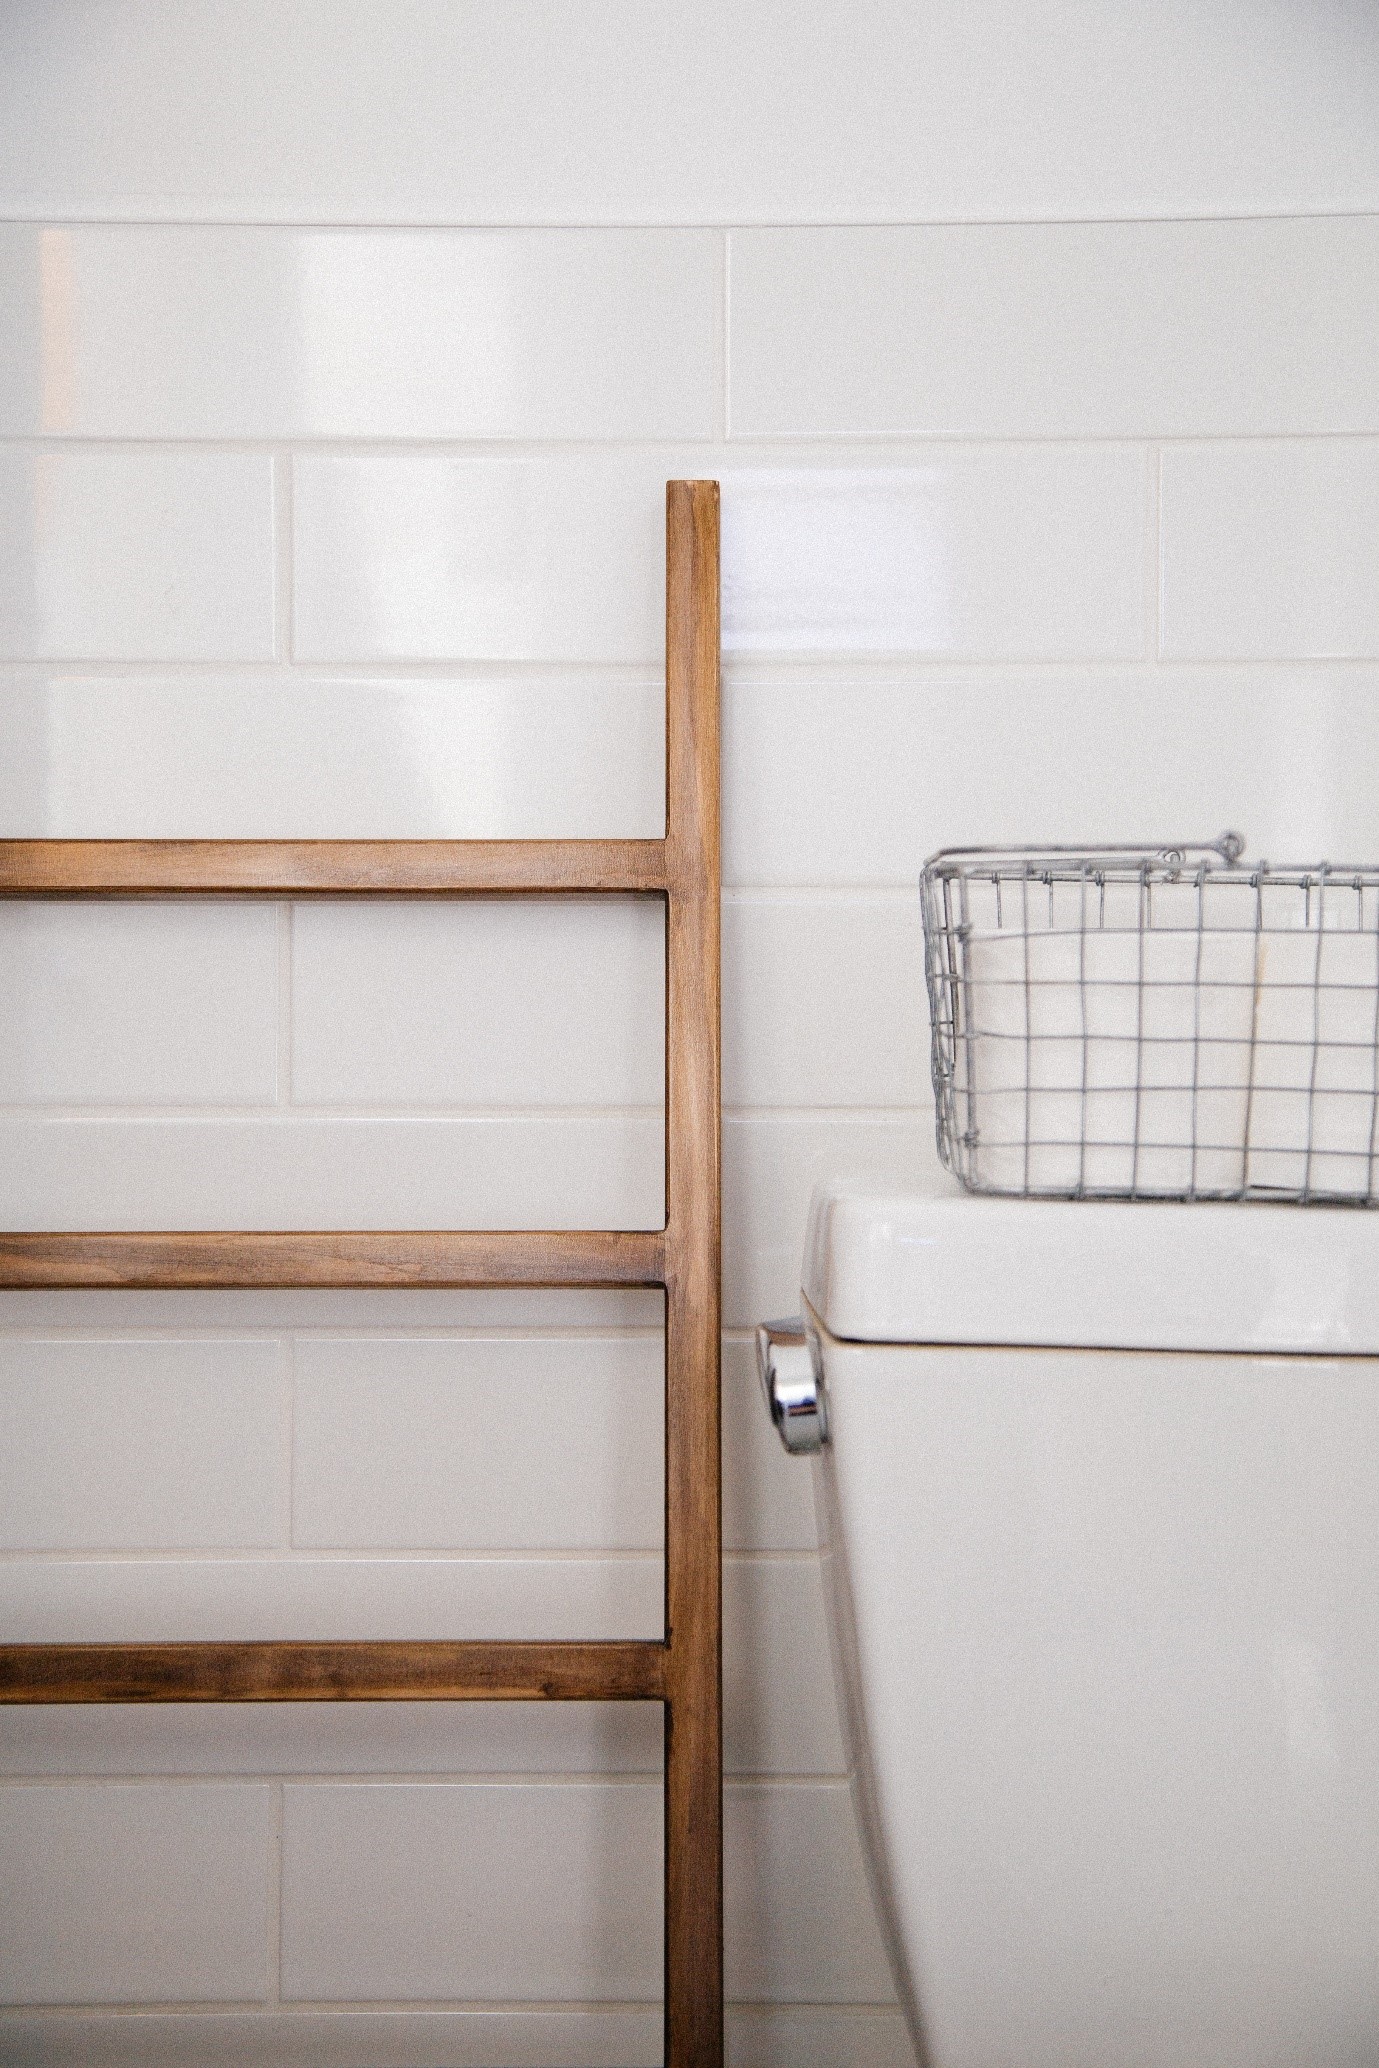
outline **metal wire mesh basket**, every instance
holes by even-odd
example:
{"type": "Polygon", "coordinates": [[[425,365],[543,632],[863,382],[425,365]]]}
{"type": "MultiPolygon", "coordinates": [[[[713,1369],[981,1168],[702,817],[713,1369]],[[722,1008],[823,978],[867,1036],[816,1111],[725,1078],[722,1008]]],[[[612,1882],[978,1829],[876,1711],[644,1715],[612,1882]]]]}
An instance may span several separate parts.
{"type": "Polygon", "coordinates": [[[1239,835],[1225,834],[1215,844],[1155,850],[944,850],[924,866],[922,888],[939,1154],[971,1191],[1025,1196],[1375,1203],[1379,1065],[1379,868],[1245,864],[1239,835]]]}

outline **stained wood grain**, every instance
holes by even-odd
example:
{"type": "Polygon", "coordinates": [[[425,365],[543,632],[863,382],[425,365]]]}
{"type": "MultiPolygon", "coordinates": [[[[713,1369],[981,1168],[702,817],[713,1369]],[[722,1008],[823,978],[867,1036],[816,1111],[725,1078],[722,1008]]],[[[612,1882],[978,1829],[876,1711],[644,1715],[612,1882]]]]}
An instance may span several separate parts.
{"type": "Polygon", "coordinates": [[[0,841],[0,897],[127,897],[180,895],[317,896],[490,896],[553,893],[654,893],[665,888],[665,844],[657,840],[595,841],[425,841],[5,840],[0,841]]]}
{"type": "Polygon", "coordinates": [[[0,1645],[0,1704],[34,1703],[535,1700],[660,1700],[665,1690],[665,1647],[653,1641],[562,1643],[416,1641],[67,1644],[0,1645]]]}
{"type": "Polygon", "coordinates": [[[194,1233],[86,1232],[0,1233],[0,1288],[259,1289],[273,1288],[466,1287],[604,1287],[661,1285],[664,1273],[664,1235],[659,1231],[374,1231],[352,1232],[211,1231],[194,1233]]]}
{"type": "Polygon", "coordinates": [[[666,1174],[667,1186],[666,1470],[666,1629],[670,1650],[666,1753],[665,2060],[669,2068],[720,2068],[723,2056],[722,1825],[721,1746],[720,1267],[719,498],[716,482],[673,482],[667,488],[667,761],[670,882],[667,952],[666,1174]]]}

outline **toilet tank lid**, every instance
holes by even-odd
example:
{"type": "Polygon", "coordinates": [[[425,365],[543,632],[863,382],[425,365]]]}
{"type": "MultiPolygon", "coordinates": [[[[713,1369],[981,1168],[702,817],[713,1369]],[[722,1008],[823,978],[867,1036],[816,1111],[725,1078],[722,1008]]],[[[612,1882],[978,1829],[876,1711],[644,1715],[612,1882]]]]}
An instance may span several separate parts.
{"type": "Polygon", "coordinates": [[[862,1342],[995,1344],[1262,1353],[1379,1354],[1379,1211],[1347,1207],[1010,1200],[966,1195],[955,1189],[882,1193],[845,1183],[817,1188],[811,1206],[803,1275],[804,1298],[832,1336],[862,1342]]]}

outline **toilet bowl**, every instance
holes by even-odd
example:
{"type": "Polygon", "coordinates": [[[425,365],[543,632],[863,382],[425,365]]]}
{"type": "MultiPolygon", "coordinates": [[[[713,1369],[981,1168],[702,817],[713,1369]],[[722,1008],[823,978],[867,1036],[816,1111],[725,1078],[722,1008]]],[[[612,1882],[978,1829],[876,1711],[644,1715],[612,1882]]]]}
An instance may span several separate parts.
{"type": "Polygon", "coordinates": [[[1379,2061],[1379,1218],[1355,1209],[1008,1201],[945,1193],[883,1196],[832,1186],[816,1194],[806,1243],[803,1322],[762,1329],[762,1377],[789,1448],[812,1450],[839,1700],[878,1915],[923,2068],[1353,2068],[1379,2061]]]}

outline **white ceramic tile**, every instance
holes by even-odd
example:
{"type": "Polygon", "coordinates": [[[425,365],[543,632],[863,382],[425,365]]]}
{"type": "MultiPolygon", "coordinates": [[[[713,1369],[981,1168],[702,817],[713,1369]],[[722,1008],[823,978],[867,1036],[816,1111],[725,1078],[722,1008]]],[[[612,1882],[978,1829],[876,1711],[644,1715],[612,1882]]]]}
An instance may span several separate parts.
{"type": "Polygon", "coordinates": [[[940,670],[730,675],[724,722],[724,865],[733,884],[894,884],[916,887],[923,858],[944,845],[1211,839],[1229,822],[1246,833],[1251,855],[1365,859],[1376,847],[1370,771],[1379,759],[1379,668],[1173,668],[1015,671],[940,670]]]}
{"type": "MultiPolygon", "coordinates": [[[[1161,840],[1218,831],[1224,814],[1241,822],[1256,852],[1363,857],[1374,845],[1367,768],[1379,752],[1379,669],[1287,666],[1132,668],[771,670],[739,662],[727,670],[724,727],[724,871],[734,884],[913,884],[924,855],[944,842],[1098,838],[1161,840]]],[[[7,835],[520,837],[658,834],[663,797],[659,682],[294,682],[284,689],[262,683],[91,678],[33,683],[0,677],[0,831],[7,835]]]]}
{"type": "MultiPolygon", "coordinates": [[[[499,2059],[509,2068],[655,2068],[663,2056],[659,2006],[598,2008],[282,2011],[182,2014],[173,2011],[0,2016],[0,2048],[32,2068],[413,2068],[422,2058],[433,2068],[489,2068],[499,2059]]],[[[728,2068],[914,2068],[901,2016],[895,2008],[852,2006],[728,2006],[726,2025],[728,2068]]]]}
{"type": "Polygon", "coordinates": [[[730,1783],[725,1792],[725,1936],[727,1996],[738,2002],[884,2003],[893,2000],[892,1985],[869,1894],[851,1798],[845,1781],[801,1783],[730,1783]]]}
{"type": "Polygon", "coordinates": [[[119,1333],[130,1329],[227,1331],[346,1328],[375,1330],[390,1335],[404,1329],[611,1331],[661,1328],[664,1315],[664,1296],[655,1290],[466,1289],[387,1287],[371,1291],[325,1290],[146,1292],[122,1289],[0,1292],[0,1329],[24,1333],[56,1328],[119,1333]]]}
{"type": "Polygon", "coordinates": [[[401,1556],[316,1558],[91,1558],[0,1560],[0,1628],[6,1641],[187,1641],[199,1638],[452,1638],[570,1639],[659,1636],[664,1622],[660,1557],[626,1555],[609,1558],[434,1558],[401,1556]]]}
{"type": "Polygon", "coordinates": [[[8,1104],[271,1103],[277,1094],[278,916],[272,906],[159,902],[57,903],[33,901],[0,906],[0,1101],[8,1104]]]}
{"type": "Polygon", "coordinates": [[[283,1353],[272,1340],[49,1340],[0,1337],[0,1549],[261,1547],[278,1541],[285,1509],[282,1428],[286,1385],[283,1353]]]}
{"type": "Polygon", "coordinates": [[[810,1475],[784,1451],[767,1414],[756,1369],[755,1347],[751,1339],[727,1339],[723,1346],[723,1455],[724,1541],[726,1550],[812,1551],[818,1542],[810,1475]]]}
{"type": "Polygon", "coordinates": [[[1136,447],[933,447],[921,461],[780,467],[745,453],[692,448],[518,459],[416,455],[299,457],[295,463],[296,654],[306,661],[444,659],[645,662],[663,646],[664,480],[690,471],[723,479],[723,639],[727,652],[913,652],[981,657],[1137,655],[1143,647],[1145,458],[1136,447]]]}
{"type": "Polygon", "coordinates": [[[1296,442],[1179,448],[1163,453],[1161,509],[1162,650],[1166,657],[1353,657],[1379,655],[1379,587],[1373,574],[1379,554],[1379,443],[1363,441],[1296,442]]]}
{"type": "MultiPolygon", "coordinates": [[[[653,1997],[659,1987],[660,1790],[642,1783],[541,1785],[407,1784],[288,1787],[284,1855],[284,1997],[340,2001],[363,1996],[422,1999],[452,1995],[653,1997]]],[[[728,1994],[737,2000],[887,2001],[892,1993],[867,1891],[847,1787],[836,1783],[729,1786],[725,1798],[728,1994]]]]}
{"type": "Polygon", "coordinates": [[[915,2059],[902,2013],[895,2007],[853,2007],[778,2005],[753,2008],[733,2006],[727,2018],[727,2068],[915,2068],[915,2059]]]}
{"type": "Polygon", "coordinates": [[[724,1324],[731,1328],[748,1328],[768,1317],[797,1311],[807,1212],[813,1186],[827,1178],[851,1178],[880,1184],[913,1185],[939,1175],[932,1122],[926,1112],[909,1119],[868,1120],[849,1115],[779,1119],[727,1117],[723,1130],[724,1192],[724,1324]]]}
{"type": "Polygon", "coordinates": [[[1256,221],[968,225],[739,231],[732,236],[730,405],[733,434],[745,437],[932,435],[1080,438],[1379,431],[1379,397],[1368,344],[1379,324],[1379,217],[1256,221]]]}
{"type": "MultiPolygon", "coordinates": [[[[422,2060],[431,2068],[490,2068],[498,2060],[507,2068],[655,2068],[663,2056],[660,2006],[526,2008],[519,2009],[275,2011],[181,2014],[172,2012],[0,2017],[0,2057],[12,2057],[32,2068],[414,2068],[422,2060]]],[[[831,2055],[830,2068],[893,2068],[896,2056],[867,2050],[871,2036],[856,2037],[869,2013],[812,2013],[824,2023],[821,2038],[855,2049],[831,2055]]],[[[815,2053],[800,2056],[805,2068],[814,2068],[815,2053]]],[[[776,2060],[752,2053],[750,2063],[776,2060]]]]}
{"type": "Polygon", "coordinates": [[[300,1546],[486,1549],[659,1549],[663,1535],[663,1357],[660,1337],[425,1340],[331,1338],[299,1340],[295,1347],[294,1539],[300,1546]]]}
{"type": "Polygon", "coordinates": [[[95,658],[164,660],[269,659],[274,637],[272,461],[267,456],[239,453],[55,449],[43,451],[13,446],[0,453],[0,656],[13,659],[95,658]]]}
{"type": "Polygon", "coordinates": [[[664,642],[664,483],[672,473],[707,471],[708,461],[687,468],[682,455],[594,453],[562,458],[472,458],[395,454],[373,457],[300,456],[294,461],[295,653],[304,661],[444,659],[654,662],[664,642]]]}
{"type": "Polygon", "coordinates": [[[580,1783],[291,1786],[285,1791],[283,1836],[282,1987],[285,2000],[414,1999],[648,1999],[659,1994],[661,1805],[659,1787],[641,1783],[580,1783]]]}
{"type": "Polygon", "coordinates": [[[734,895],[725,902],[723,914],[723,1062],[725,1103],[737,1106],[893,1106],[913,1103],[925,1093],[928,1068],[922,925],[917,897],[823,899],[734,895]]]}
{"type": "Polygon", "coordinates": [[[721,238],[711,232],[593,231],[448,232],[13,224],[0,230],[0,432],[183,438],[557,438],[709,436],[717,429],[721,238]]]}
{"type": "Polygon", "coordinates": [[[294,674],[290,678],[0,677],[0,833],[18,837],[291,837],[466,838],[659,837],[664,829],[663,686],[659,677],[331,680],[294,674]]]}
{"type": "Polygon", "coordinates": [[[723,640],[726,653],[818,653],[915,652],[939,658],[1123,657],[1140,654],[1144,641],[1145,458],[1135,447],[935,447],[905,464],[797,468],[743,467],[723,481],[723,640]]]}
{"type": "Polygon", "coordinates": [[[270,1117],[251,1119],[0,1118],[0,1226],[37,1228],[396,1228],[658,1227],[663,1219],[660,1118],[436,1118],[410,1119],[270,1117]]]}
{"type": "Polygon", "coordinates": [[[663,1096],[664,908],[658,900],[564,899],[301,903],[294,914],[292,950],[292,1094],[296,1103],[383,1106],[659,1105],[663,1096]]]}
{"type": "Polygon", "coordinates": [[[311,1703],[280,1704],[0,1705],[0,1777],[159,1775],[392,1775],[661,1772],[664,1732],[662,1708],[653,1703],[311,1703]]]}
{"type": "Polygon", "coordinates": [[[723,1572],[724,1648],[725,1766],[730,1773],[841,1774],[847,1770],[830,1661],[819,1561],[816,1556],[785,1559],[729,1558],[723,1572]]]}
{"type": "Polygon", "coordinates": [[[1379,90],[1379,33],[1367,9],[1280,9],[1263,35],[1252,11],[1154,1],[1107,16],[1039,0],[1023,6],[880,0],[861,35],[846,0],[818,0],[795,26],[784,64],[778,16],[713,0],[683,16],[626,4],[573,12],[555,0],[527,0],[518,10],[315,0],[284,13],[269,0],[244,0],[229,19],[159,11],[117,0],[76,37],[63,14],[17,7],[0,15],[0,211],[8,215],[350,223],[928,221],[1319,212],[1379,205],[1379,148],[1372,117],[1379,90]]]}
{"type": "Polygon", "coordinates": [[[262,2000],[268,1983],[269,1790],[264,1786],[153,1784],[138,1786],[32,1785],[0,1788],[0,1909],[6,1920],[0,1939],[0,1999],[10,2003],[262,2000]]]}

